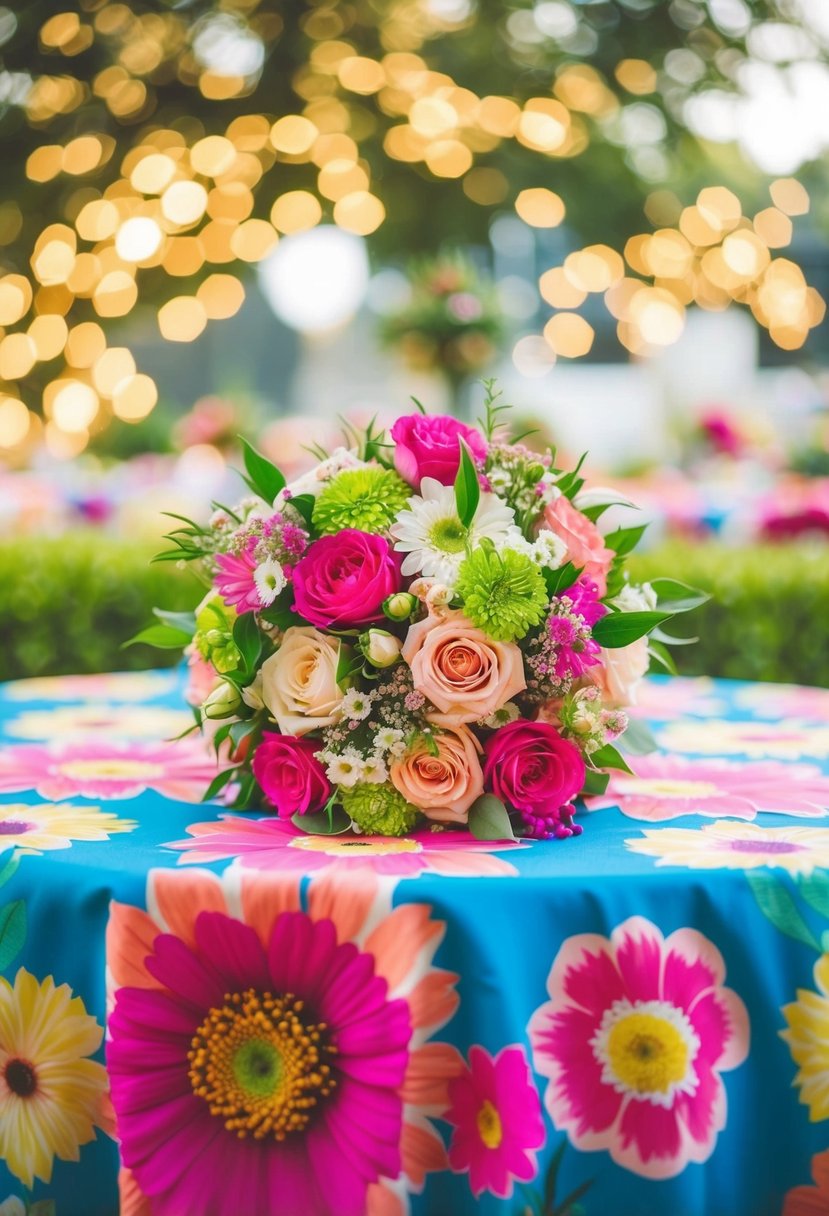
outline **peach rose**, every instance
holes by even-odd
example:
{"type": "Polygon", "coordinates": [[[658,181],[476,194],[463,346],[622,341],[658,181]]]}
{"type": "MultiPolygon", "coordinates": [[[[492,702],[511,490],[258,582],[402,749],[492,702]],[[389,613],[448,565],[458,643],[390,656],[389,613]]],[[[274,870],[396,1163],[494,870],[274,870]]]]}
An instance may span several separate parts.
{"type": "Polygon", "coordinates": [[[466,824],[470,806],[484,792],[483,776],[479,758],[481,747],[474,735],[463,725],[434,734],[438,755],[433,755],[422,740],[404,757],[391,764],[390,779],[395,788],[411,803],[430,819],[441,822],[466,824]]]}
{"type": "Polygon", "coordinates": [[[522,656],[517,644],[492,641],[458,610],[431,615],[410,627],[401,653],[411,669],[415,689],[425,695],[438,710],[435,720],[446,726],[455,726],[487,717],[526,688],[522,656]]]}
{"type": "Polygon", "coordinates": [[[310,626],[293,626],[286,629],[280,648],[262,664],[261,699],[275,719],[281,733],[299,737],[315,729],[331,725],[344,695],[336,682],[339,640],[310,626]]]}
{"type": "Polygon", "coordinates": [[[600,665],[590,669],[591,677],[602,693],[603,700],[610,708],[619,708],[636,704],[638,687],[649,666],[649,659],[647,638],[642,637],[624,647],[613,649],[601,649],[600,665]]]}
{"type": "Polygon", "coordinates": [[[546,527],[562,540],[566,547],[566,559],[579,569],[598,586],[600,598],[605,595],[607,587],[607,574],[614,556],[614,552],[605,546],[603,537],[597,526],[573,506],[565,495],[561,495],[546,506],[543,518],[546,527]]]}

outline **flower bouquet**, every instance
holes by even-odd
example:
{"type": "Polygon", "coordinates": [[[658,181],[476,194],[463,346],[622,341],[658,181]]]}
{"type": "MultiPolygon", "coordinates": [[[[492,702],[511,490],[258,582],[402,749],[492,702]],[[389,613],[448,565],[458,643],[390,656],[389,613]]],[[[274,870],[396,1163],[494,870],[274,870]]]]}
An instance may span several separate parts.
{"type": "Polygon", "coordinates": [[[643,534],[640,525],[603,533],[597,523],[614,500],[612,493],[585,490],[579,466],[570,471],[509,438],[493,383],[486,382],[485,416],[478,429],[450,417],[414,413],[395,422],[388,443],[372,424],[290,486],[276,467],[245,442],[246,479],[253,494],[231,509],[219,504],[205,527],[181,518],[161,559],[193,561],[209,587],[194,614],[156,613],[159,621],[133,640],[185,649],[189,670],[188,700],[223,765],[204,797],[223,796],[234,808],[270,808],[310,832],[404,836],[421,825],[466,825],[480,839],[568,837],[581,832],[573,817],[579,794],[604,792],[609,768],[628,768],[621,750],[643,750],[642,729],[625,714],[652,657],[670,667],[663,625],[673,614],[697,606],[705,597],[669,579],[638,587],[627,578],[624,560],[643,534]]]}

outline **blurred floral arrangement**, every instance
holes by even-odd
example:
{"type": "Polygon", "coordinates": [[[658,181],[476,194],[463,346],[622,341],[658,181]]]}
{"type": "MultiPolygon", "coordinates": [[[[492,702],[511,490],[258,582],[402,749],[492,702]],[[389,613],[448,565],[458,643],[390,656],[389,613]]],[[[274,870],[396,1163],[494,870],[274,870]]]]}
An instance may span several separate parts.
{"type": "Polygon", "coordinates": [[[484,419],[478,429],[447,416],[407,415],[393,425],[390,444],[371,425],[290,486],[276,467],[246,443],[245,462],[251,496],[231,509],[218,505],[207,527],[182,519],[161,559],[195,561],[210,587],[195,614],[156,612],[159,621],[132,640],[186,650],[190,671],[188,698],[223,765],[204,797],[222,792],[236,808],[271,807],[309,832],[406,836],[424,822],[466,826],[481,839],[569,837],[582,830],[573,821],[576,796],[605,788],[608,768],[628,768],[616,742],[629,731],[631,747],[640,742],[624,711],[654,655],[670,667],[662,624],[708,598],[668,579],[638,587],[627,581],[624,562],[645,529],[632,526],[603,535],[596,523],[610,504],[584,495],[580,464],[569,473],[504,435],[502,407],[489,381],[484,419]]]}
{"type": "Polygon", "coordinates": [[[429,260],[416,262],[410,270],[410,298],[405,306],[385,319],[380,330],[381,339],[387,347],[399,349],[410,368],[441,371],[453,385],[479,371],[493,358],[504,330],[504,321],[495,288],[462,253],[454,251],[429,260]]]}

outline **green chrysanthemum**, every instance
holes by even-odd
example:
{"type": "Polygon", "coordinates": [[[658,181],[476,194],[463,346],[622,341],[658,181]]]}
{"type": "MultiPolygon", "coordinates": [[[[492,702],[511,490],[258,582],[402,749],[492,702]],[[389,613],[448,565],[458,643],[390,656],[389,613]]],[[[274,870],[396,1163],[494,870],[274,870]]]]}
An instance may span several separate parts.
{"type": "Polygon", "coordinates": [[[335,534],[346,527],[372,533],[382,532],[388,528],[397,514],[405,505],[412,491],[395,471],[372,466],[365,468],[342,471],[328,483],[316,500],[312,518],[314,526],[323,534],[335,534]]]}
{"type": "Polygon", "coordinates": [[[511,642],[524,637],[530,628],[540,623],[549,600],[545,582],[540,570],[532,558],[508,548],[499,553],[491,543],[485,541],[468,555],[461,565],[455,590],[458,597],[462,599],[465,613],[473,623],[495,641],[511,642]]]}
{"type": "Polygon", "coordinates": [[[352,787],[340,789],[340,797],[344,809],[354,822],[366,834],[396,837],[404,836],[412,830],[420,813],[389,783],[375,784],[359,783],[352,787]]]}

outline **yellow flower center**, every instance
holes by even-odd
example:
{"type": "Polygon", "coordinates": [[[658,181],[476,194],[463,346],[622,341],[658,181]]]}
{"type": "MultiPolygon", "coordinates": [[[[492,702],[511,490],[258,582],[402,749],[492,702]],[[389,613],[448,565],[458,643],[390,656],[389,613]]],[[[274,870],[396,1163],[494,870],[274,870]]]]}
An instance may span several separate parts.
{"type": "Polygon", "coordinates": [[[683,1011],[667,1002],[653,1001],[632,1003],[621,999],[605,1012],[600,1029],[591,1041],[596,1057],[603,1066],[602,1080],[612,1085],[617,1091],[648,1100],[657,1105],[670,1106],[678,1092],[693,1093],[697,1085],[697,1078],[691,1066],[699,1047],[699,1039],[683,1011]]]}
{"type": "Polygon", "coordinates": [[[193,1037],[188,1055],[190,1082],[194,1093],[208,1104],[211,1114],[222,1119],[226,1128],[240,1138],[284,1140],[288,1134],[302,1131],[308,1124],[320,1099],[330,1096],[336,1085],[330,1062],[337,1049],[327,1041],[327,1024],[306,1021],[303,1001],[290,994],[276,996],[249,989],[242,993],[225,994],[225,1005],[211,1009],[193,1037]]]}
{"type": "Polygon", "coordinates": [[[503,1131],[501,1119],[495,1106],[488,1100],[484,1100],[477,1114],[477,1126],[480,1137],[484,1145],[489,1149],[493,1150],[499,1147],[503,1138],[503,1131]]]}
{"type": "Polygon", "coordinates": [[[422,851],[422,846],[418,841],[402,838],[394,838],[356,837],[351,835],[346,839],[332,837],[307,835],[302,837],[298,837],[291,841],[291,847],[305,851],[318,852],[334,856],[352,856],[360,854],[368,856],[381,856],[393,854],[414,854],[422,851]]]}
{"type": "Polygon", "coordinates": [[[159,765],[138,760],[111,758],[67,761],[60,766],[60,771],[70,778],[82,780],[88,778],[124,780],[147,780],[162,775],[162,770],[159,765]]]}

